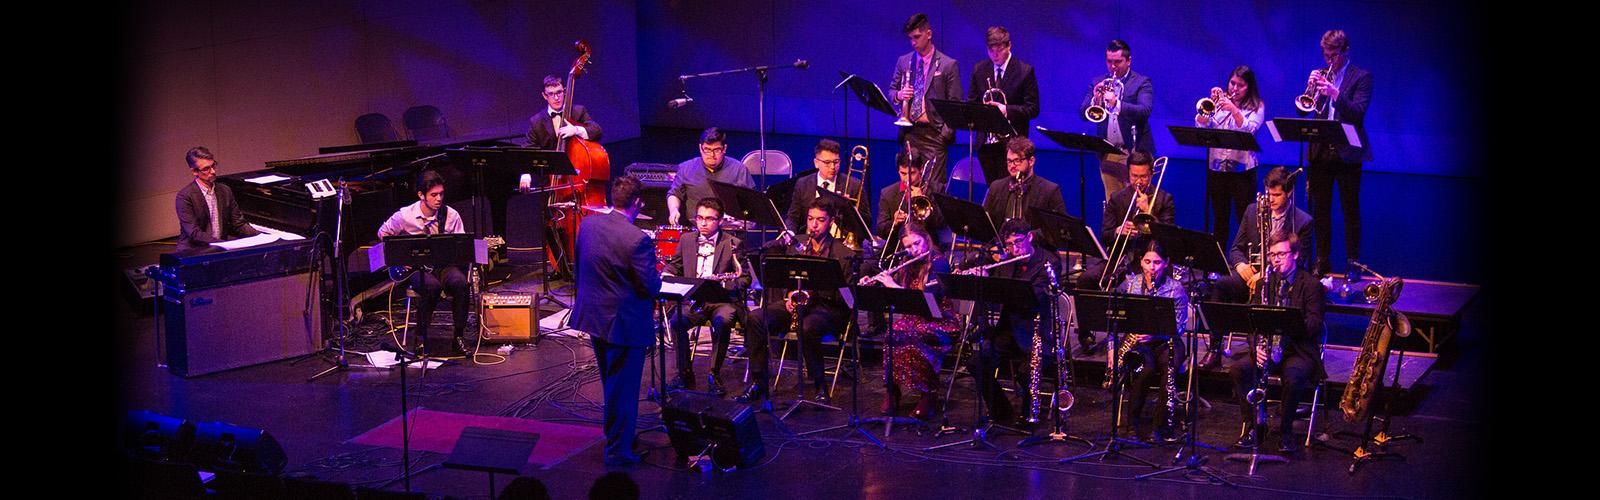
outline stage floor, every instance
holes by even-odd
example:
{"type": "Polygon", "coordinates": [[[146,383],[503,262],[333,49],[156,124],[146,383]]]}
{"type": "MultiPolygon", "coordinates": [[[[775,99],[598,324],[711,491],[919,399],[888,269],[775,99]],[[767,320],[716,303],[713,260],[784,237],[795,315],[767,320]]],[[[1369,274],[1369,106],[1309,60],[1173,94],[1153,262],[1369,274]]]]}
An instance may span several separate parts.
{"type": "MultiPolygon", "coordinates": [[[[778,426],[784,408],[757,417],[768,452],[759,464],[741,471],[708,474],[678,469],[666,434],[648,430],[660,424],[657,404],[641,401],[640,445],[649,451],[643,464],[625,468],[641,486],[645,498],[722,497],[893,498],[928,494],[952,498],[1030,498],[1149,494],[1165,497],[1271,497],[1325,495],[1424,497],[1463,497],[1478,494],[1485,427],[1481,394],[1485,386],[1483,346],[1488,335],[1481,301],[1466,311],[1456,341],[1461,343],[1460,358],[1446,368],[1412,369],[1413,356],[1405,358],[1419,398],[1393,423],[1392,434],[1420,433],[1427,441],[1392,444],[1407,460],[1367,464],[1350,476],[1348,453],[1313,447],[1291,457],[1291,463],[1262,465],[1256,477],[1245,477],[1245,464],[1223,460],[1225,453],[1201,449],[1211,466],[1237,487],[1218,485],[1177,473],[1139,482],[1132,477],[1154,470],[1125,459],[1058,464],[1057,459],[1093,450],[1084,444],[1053,444],[1017,449],[1021,436],[991,434],[995,449],[963,447],[925,452],[926,447],[967,439],[971,434],[932,436],[939,424],[899,426],[886,438],[882,423],[864,428],[888,445],[879,449],[858,432],[846,429],[800,437],[791,434],[846,423],[852,397],[848,378],[842,379],[833,401],[845,411],[802,408],[778,426]]],[[[330,365],[319,359],[277,362],[188,379],[173,376],[157,366],[153,318],[116,298],[122,342],[122,407],[266,429],[282,443],[289,456],[288,474],[399,490],[399,450],[354,444],[350,440],[400,415],[399,373],[363,368],[307,382],[307,378],[330,365]]],[[[588,341],[565,333],[548,336],[536,346],[518,346],[502,364],[452,364],[409,379],[411,407],[463,414],[531,419],[549,423],[599,427],[600,390],[588,341]]],[[[551,465],[527,467],[523,473],[542,479],[556,498],[584,497],[593,479],[606,472],[599,446],[589,446],[551,465]]],[[[488,483],[485,474],[441,469],[444,453],[417,453],[414,490],[481,499],[488,483]]],[[[1239,408],[1228,401],[1227,385],[1210,376],[1200,393],[1213,406],[1200,412],[1200,442],[1228,447],[1238,435],[1239,408]]],[[[1103,443],[1110,416],[1107,392],[1093,382],[1073,387],[1079,401],[1067,418],[1069,432],[1103,443]]],[[[860,387],[860,416],[876,417],[884,394],[877,357],[869,355],[860,387]]],[[[976,413],[972,381],[964,375],[957,380],[948,412],[951,424],[971,427],[976,413]]],[[[1124,452],[1165,465],[1177,450],[1174,446],[1124,452]]],[[[733,361],[723,368],[730,391],[740,391],[743,362],[733,361]]],[[[1343,422],[1335,405],[1323,431],[1362,430],[1343,422]]],[[[793,398],[791,371],[775,395],[782,404],[793,398]]],[[[704,377],[710,360],[696,357],[697,373],[704,377]]],[[[354,344],[363,350],[378,340],[370,336],[354,344]]],[[[907,396],[900,411],[908,413],[916,398],[907,396]]],[[[1332,443],[1348,447],[1351,441],[1337,438],[1332,443]]],[[[1337,403],[1333,390],[1324,399],[1337,403]]]]}

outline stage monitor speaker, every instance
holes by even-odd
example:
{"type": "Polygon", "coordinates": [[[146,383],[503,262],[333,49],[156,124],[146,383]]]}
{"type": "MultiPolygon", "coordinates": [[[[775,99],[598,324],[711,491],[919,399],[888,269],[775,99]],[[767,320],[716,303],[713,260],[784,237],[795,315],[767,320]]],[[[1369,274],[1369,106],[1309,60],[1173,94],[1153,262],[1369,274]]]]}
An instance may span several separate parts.
{"type": "Polygon", "coordinates": [[[259,474],[278,475],[287,464],[287,456],[279,443],[263,429],[243,427],[221,422],[207,422],[196,425],[193,457],[194,463],[209,470],[224,470],[259,474]]]}
{"type": "Polygon", "coordinates": [[[539,293],[509,292],[485,292],[482,296],[483,309],[479,314],[485,329],[484,340],[490,342],[529,342],[537,331],[540,318],[540,312],[536,305],[539,301],[539,293]]]}
{"type": "Polygon", "coordinates": [[[226,285],[214,288],[183,290],[166,285],[161,301],[165,324],[166,362],[171,373],[185,378],[310,354],[322,347],[322,326],[321,309],[314,300],[307,307],[307,297],[318,297],[318,286],[303,272],[294,274],[226,285]]]}
{"type": "Polygon", "coordinates": [[[713,447],[712,460],[719,468],[728,469],[752,466],[764,456],[764,444],[751,406],[724,399],[685,391],[670,394],[663,410],[663,418],[667,427],[670,440],[680,462],[699,454],[709,446],[713,447]]]}
{"type": "Polygon", "coordinates": [[[194,424],[184,419],[162,415],[145,410],[128,411],[122,437],[124,450],[134,457],[163,460],[174,460],[187,461],[194,444],[196,429],[194,424]]]}

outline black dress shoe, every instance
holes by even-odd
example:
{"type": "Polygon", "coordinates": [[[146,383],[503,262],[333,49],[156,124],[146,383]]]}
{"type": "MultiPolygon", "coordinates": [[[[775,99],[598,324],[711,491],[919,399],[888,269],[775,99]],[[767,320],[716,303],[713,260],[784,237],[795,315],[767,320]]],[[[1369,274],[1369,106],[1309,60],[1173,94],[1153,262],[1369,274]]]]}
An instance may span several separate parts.
{"type": "Polygon", "coordinates": [[[1286,434],[1281,437],[1278,452],[1284,454],[1292,454],[1298,452],[1300,449],[1300,441],[1291,434],[1286,434]]]}
{"type": "Polygon", "coordinates": [[[828,404],[832,402],[825,385],[819,385],[815,387],[816,394],[812,397],[813,401],[824,404],[828,404]]]}
{"type": "Polygon", "coordinates": [[[1241,435],[1234,445],[1236,448],[1245,449],[1249,449],[1255,447],[1255,440],[1253,435],[1247,431],[1241,435]]]}
{"type": "Polygon", "coordinates": [[[739,403],[748,404],[758,401],[769,399],[769,395],[764,383],[758,381],[753,383],[740,395],[735,397],[735,401],[739,403]]]}
{"type": "Polygon", "coordinates": [[[727,392],[719,377],[714,374],[708,375],[708,392],[719,397],[725,395],[727,392]]]}
{"type": "Polygon", "coordinates": [[[452,354],[457,355],[465,355],[471,351],[468,348],[464,337],[456,336],[450,346],[453,350],[452,354]]]}

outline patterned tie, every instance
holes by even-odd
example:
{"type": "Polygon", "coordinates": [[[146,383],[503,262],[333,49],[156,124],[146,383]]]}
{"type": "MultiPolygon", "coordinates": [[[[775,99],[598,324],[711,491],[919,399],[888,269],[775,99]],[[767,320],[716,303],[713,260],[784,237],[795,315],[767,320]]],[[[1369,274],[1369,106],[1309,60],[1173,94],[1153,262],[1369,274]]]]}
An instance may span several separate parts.
{"type": "Polygon", "coordinates": [[[210,221],[211,223],[210,232],[212,237],[217,240],[221,240],[221,229],[222,221],[220,221],[215,191],[211,191],[209,196],[205,197],[207,202],[210,221]]]}
{"type": "Polygon", "coordinates": [[[923,65],[921,56],[913,53],[913,63],[912,72],[914,95],[912,103],[911,116],[913,120],[919,119],[924,113],[924,97],[926,90],[926,69],[923,65]]]}

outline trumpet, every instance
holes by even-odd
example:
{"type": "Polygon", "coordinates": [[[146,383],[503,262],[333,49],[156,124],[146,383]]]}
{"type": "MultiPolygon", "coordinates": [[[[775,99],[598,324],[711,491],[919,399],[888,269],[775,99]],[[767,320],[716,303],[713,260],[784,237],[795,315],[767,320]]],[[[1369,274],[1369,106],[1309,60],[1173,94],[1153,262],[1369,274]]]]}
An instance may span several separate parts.
{"type": "MultiPolygon", "coordinates": [[[[1314,83],[1308,82],[1306,90],[1300,95],[1295,98],[1295,105],[1298,110],[1304,113],[1311,113],[1318,110],[1317,97],[1317,89],[1314,83]]],[[[1334,71],[1331,63],[1328,68],[1317,72],[1324,79],[1334,71]]]]}
{"type": "Polygon", "coordinates": [[[1226,101],[1224,99],[1231,100],[1232,96],[1225,93],[1220,88],[1214,87],[1211,91],[1211,96],[1199,99],[1196,104],[1196,111],[1198,115],[1211,116],[1220,108],[1220,104],[1226,101]]]}
{"type": "Polygon", "coordinates": [[[1104,122],[1109,116],[1109,108],[1115,104],[1104,100],[1104,91],[1109,88],[1120,98],[1124,92],[1123,84],[1118,80],[1108,77],[1095,85],[1092,91],[1094,95],[1091,99],[1091,105],[1084,112],[1084,116],[1087,120],[1097,123],[1104,122]]]}
{"type": "MultiPolygon", "coordinates": [[[[909,127],[913,126],[910,115],[911,109],[911,100],[909,99],[902,102],[901,113],[897,115],[897,119],[893,124],[901,127],[909,127]]],[[[904,75],[904,79],[900,88],[904,88],[911,85],[911,70],[908,68],[904,75]]],[[[913,95],[912,99],[916,98],[913,95]]]]}

